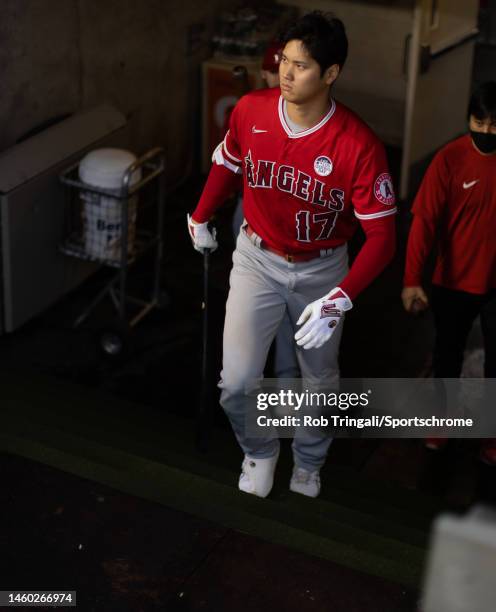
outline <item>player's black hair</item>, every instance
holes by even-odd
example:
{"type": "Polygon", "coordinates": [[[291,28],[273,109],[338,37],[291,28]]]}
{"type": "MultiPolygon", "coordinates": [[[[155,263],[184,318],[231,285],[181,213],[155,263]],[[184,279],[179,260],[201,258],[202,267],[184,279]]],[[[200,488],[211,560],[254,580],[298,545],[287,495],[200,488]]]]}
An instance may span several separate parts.
{"type": "Polygon", "coordinates": [[[472,115],[479,120],[483,120],[489,118],[492,120],[496,120],[496,82],[492,81],[488,81],[479,85],[472,94],[469,104],[467,116],[468,119],[472,115]]]}
{"type": "Polygon", "coordinates": [[[327,68],[337,63],[341,69],[345,63],[348,51],[348,41],[343,22],[332,14],[319,11],[313,11],[290,23],[280,36],[281,43],[285,45],[292,40],[300,40],[310,55],[320,66],[322,76],[327,68]]]}

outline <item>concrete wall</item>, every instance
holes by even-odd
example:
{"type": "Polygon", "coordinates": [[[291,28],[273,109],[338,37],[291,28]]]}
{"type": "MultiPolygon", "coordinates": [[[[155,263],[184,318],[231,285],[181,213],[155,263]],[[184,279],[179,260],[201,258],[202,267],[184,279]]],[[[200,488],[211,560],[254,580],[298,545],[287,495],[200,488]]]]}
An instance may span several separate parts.
{"type": "Polygon", "coordinates": [[[225,0],[186,0],[52,0],[0,0],[0,73],[1,77],[0,114],[0,150],[6,149],[28,130],[53,117],[105,102],[112,103],[129,117],[133,150],[139,153],[156,144],[167,148],[169,184],[179,181],[188,172],[193,148],[192,138],[200,107],[199,63],[209,55],[208,43],[216,15],[221,8],[230,4],[225,0]],[[192,50],[188,43],[190,27],[195,24],[203,24],[205,28],[199,43],[192,50]]]}

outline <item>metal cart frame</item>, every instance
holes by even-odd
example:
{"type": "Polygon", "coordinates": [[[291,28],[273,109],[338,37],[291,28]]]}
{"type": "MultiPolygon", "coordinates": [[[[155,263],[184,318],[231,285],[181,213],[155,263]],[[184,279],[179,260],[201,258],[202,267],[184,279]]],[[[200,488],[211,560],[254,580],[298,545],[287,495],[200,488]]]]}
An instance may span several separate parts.
{"type": "Polygon", "coordinates": [[[120,259],[103,259],[86,253],[80,230],[74,232],[69,226],[68,237],[60,246],[60,251],[66,255],[118,269],[115,275],[95,297],[76,320],[73,327],[77,327],[83,323],[95,308],[108,294],[118,314],[120,322],[132,328],[155,307],[159,306],[161,300],[160,275],[163,253],[163,244],[162,235],[164,216],[165,190],[165,158],[163,149],[158,147],[147,152],[128,167],[123,177],[121,188],[117,190],[94,187],[76,179],[79,162],[75,163],[60,174],[60,180],[68,189],[70,197],[76,197],[75,190],[114,198],[120,202],[121,233],[120,238],[120,259]],[[136,232],[135,248],[130,254],[128,250],[129,218],[129,200],[140,192],[145,185],[149,185],[153,181],[158,181],[157,212],[157,232],[136,232]],[[127,295],[128,267],[155,246],[156,252],[153,286],[150,301],[127,295]],[[126,307],[128,302],[140,307],[139,311],[128,320],[126,307]],[[143,173],[142,178],[131,186],[131,177],[140,168],[143,173]]]}

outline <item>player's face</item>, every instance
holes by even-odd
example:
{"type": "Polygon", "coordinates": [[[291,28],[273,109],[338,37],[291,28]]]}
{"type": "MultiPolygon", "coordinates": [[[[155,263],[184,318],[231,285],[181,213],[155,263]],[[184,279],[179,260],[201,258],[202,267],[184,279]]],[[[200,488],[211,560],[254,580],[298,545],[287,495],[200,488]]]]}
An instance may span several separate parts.
{"type": "Polygon", "coordinates": [[[320,65],[310,55],[300,40],[292,40],[287,43],[282,52],[279,70],[281,94],[287,101],[296,104],[304,104],[327,94],[330,86],[337,77],[340,69],[337,64],[328,68],[321,77],[320,65]]]}

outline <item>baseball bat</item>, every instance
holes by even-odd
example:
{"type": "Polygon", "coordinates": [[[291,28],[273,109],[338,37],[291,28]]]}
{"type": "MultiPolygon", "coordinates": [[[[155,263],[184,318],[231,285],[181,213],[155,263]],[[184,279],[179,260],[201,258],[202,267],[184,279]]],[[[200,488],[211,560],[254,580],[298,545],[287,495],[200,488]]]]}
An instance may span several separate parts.
{"type": "MultiPolygon", "coordinates": [[[[211,417],[211,399],[209,374],[210,374],[208,357],[209,353],[209,334],[208,332],[209,320],[208,316],[209,272],[210,249],[204,249],[203,256],[203,289],[202,356],[202,377],[200,399],[198,411],[196,442],[197,449],[202,452],[206,452],[210,435],[211,417]]],[[[238,65],[233,68],[231,74],[236,94],[238,98],[250,91],[250,86],[248,72],[245,66],[238,65]]]]}
{"type": "Polygon", "coordinates": [[[202,366],[200,399],[198,413],[196,443],[197,449],[203,452],[207,451],[210,429],[210,404],[211,402],[209,384],[209,369],[208,365],[209,343],[209,336],[208,329],[209,325],[208,310],[209,286],[209,271],[210,249],[204,249],[203,254],[203,297],[202,308],[203,312],[202,329],[202,366]]]}

